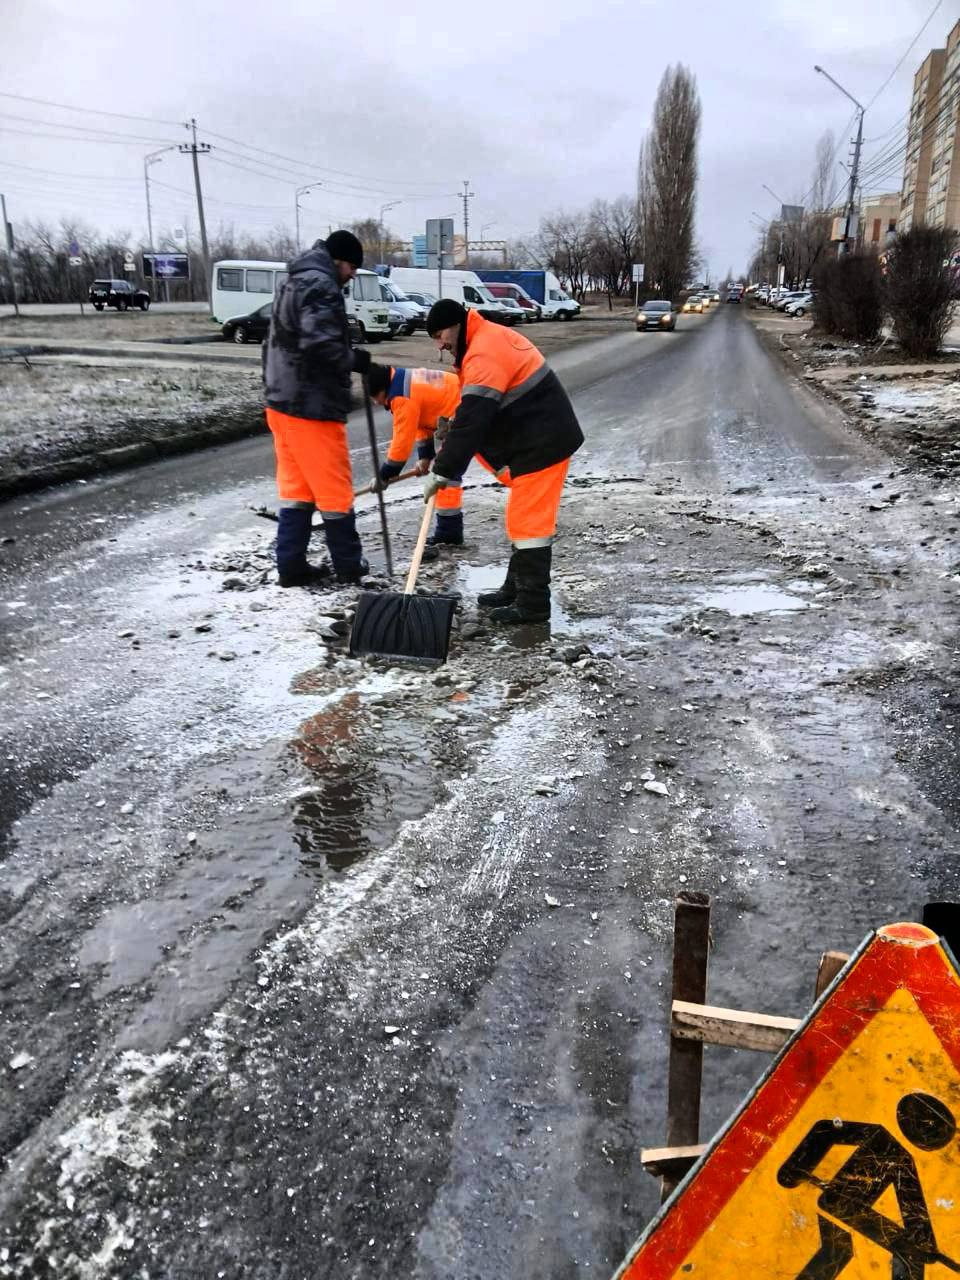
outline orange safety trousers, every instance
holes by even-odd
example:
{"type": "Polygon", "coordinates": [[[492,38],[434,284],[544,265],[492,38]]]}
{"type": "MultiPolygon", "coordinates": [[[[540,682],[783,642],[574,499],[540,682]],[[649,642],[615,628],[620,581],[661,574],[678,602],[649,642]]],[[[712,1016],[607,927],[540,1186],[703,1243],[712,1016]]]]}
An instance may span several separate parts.
{"type": "Polygon", "coordinates": [[[326,516],[344,515],[352,509],[354,504],[352,472],[346,425],[338,422],[298,418],[268,407],[265,411],[268,425],[272,433],[275,447],[277,487],[281,505],[291,507],[314,507],[326,516]]]}
{"type": "Polygon", "coordinates": [[[505,514],[506,533],[511,543],[519,550],[550,545],[556,530],[558,513],[564,483],[570,463],[569,458],[541,470],[511,478],[508,467],[497,472],[477,454],[477,460],[509,490],[505,514]]]}

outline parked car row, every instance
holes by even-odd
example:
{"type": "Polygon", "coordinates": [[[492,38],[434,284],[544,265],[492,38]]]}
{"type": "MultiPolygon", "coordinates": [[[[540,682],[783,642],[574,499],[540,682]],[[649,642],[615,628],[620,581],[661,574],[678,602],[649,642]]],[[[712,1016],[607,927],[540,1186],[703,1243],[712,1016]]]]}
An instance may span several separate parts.
{"type": "Polygon", "coordinates": [[[756,289],[755,297],[757,301],[789,315],[802,317],[812,309],[814,300],[812,288],[808,280],[802,288],[791,288],[787,286],[771,286],[762,284],[756,289]]]}
{"type": "MultiPolygon", "coordinates": [[[[557,278],[548,271],[486,271],[444,270],[439,280],[437,272],[423,268],[392,267],[387,276],[361,268],[343,290],[347,312],[360,328],[360,341],[371,343],[425,329],[428,312],[439,295],[459,301],[467,310],[477,310],[484,318],[510,326],[547,319],[572,319],[580,313],[580,304],[566,294],[557,278]]],[[[212,311],[229,341],[256,341],[269,317],[273,296],[288,275],[285,263],[245,260],[222,260],[213,264],[212,311]]],[[[116,305],[105,293],[104,305],[116,305]]]]}

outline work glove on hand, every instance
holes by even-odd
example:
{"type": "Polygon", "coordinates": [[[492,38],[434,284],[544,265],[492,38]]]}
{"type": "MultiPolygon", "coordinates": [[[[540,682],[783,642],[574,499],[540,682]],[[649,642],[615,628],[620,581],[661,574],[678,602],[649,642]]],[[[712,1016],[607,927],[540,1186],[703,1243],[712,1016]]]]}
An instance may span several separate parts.
{"type": "Polygon", "coordinates": [[[397,478],[402,472],[403,468],[403,464],[388,459],[381,463],[379,471],[379,478],[382,485],[387,485],[397,478]]]}
{"type": "Polygon", "coordinates": [[[361,348],[354,348],[352,352],[353,358],[353,370],[365,376],[372,362],[372,357],[368,350],[361,348]]]}
{"type": "Polygon", "coordinates": [[[435,449],[433,440],[430,438],[420,442],[417,449],[418,457],[417,473],[421,476],[425,476],[429,473],[432,463],[435,458],[435,449]]]}
{"type": "Polygon", "coordinates": [[[424,502],[428,503],[437,493],[441,489],[449,486],[452,482],[442,475],[438,475],[435,471],[430,471],[426,477],[424,483],[424,502]]]}

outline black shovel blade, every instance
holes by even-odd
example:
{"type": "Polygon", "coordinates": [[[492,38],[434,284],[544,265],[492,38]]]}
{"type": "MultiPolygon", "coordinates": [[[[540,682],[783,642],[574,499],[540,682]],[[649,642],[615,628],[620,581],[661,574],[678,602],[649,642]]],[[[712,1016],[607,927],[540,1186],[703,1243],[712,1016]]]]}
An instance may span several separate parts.
{"type": "Polygon", "coordinates": [[[364,592],[359,596],[351,633],[349,651],[351,656],[377,656],[392,657],[427,665],[441,665],[448,657],[450,633],[458,599],[452,597],[402,594],[391,592],[364,592]]]}

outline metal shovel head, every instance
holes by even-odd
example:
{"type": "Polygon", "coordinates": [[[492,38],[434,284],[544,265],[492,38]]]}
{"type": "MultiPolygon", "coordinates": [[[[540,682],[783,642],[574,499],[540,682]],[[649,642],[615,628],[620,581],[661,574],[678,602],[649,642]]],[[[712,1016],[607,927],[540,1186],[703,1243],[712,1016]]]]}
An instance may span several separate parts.
{"type": "Polygon", "coordinates": [[[382,592],[364,592],[359,596],[351,632],[349,651],[351,656],[384,656],[427,665],[441,665],[448,657],[450,635],[457,599],[452,597],[382,592]]]}

